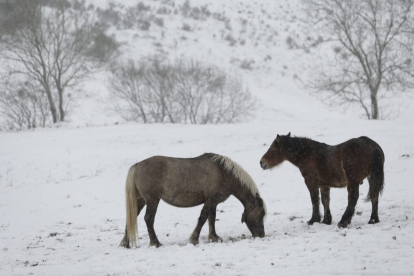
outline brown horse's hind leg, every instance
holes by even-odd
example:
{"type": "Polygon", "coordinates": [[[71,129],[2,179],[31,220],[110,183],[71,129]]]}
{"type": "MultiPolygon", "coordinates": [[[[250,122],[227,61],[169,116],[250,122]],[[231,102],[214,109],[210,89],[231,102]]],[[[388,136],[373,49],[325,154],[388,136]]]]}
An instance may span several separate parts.
{"type": "Polygon", "coordinates": [[[345,228],[350,224],[355,211],[355,207],[357,203],[359,196],[359,185],[360,181],[359,181],[352,183],[348,183],[348,205],[342,217],[340,222],[338,223],[338,227],[341,228],[345,228]]]}
{"type": "Polygon", "coordinates": [[[191,236],[190,237],[189,241],[194,245],[197,245],[199,242],[199,237],[201,230],[207,219],[209,215],[211,208],[206,204],[205,203],[201,211],[200,217],[198,218],[198,222],[196,227],[191,236]]]}
{"type": "Polygon", "coordinates": [[[160,199],[158,198],[156,199],[148,200],[147,203],[146,201],[147,205],[146,213],[144,218],[146,223],[149,236],[150,240],[150,246],[156,246],[157,248],[163,245],[159,242],[154,230],[154,225],[155,217],[160,199]]]}
{"type": "MultiPolygon", "coordinates": [[[[372,208],[372,212],[371,217],[368,223],[371,224],[379,223],[380,222],[378,214],[378,209],[379,195],[378,197],[379,192],[379,190],[376,194],[375,192],[372,198],[371,197],[372,208]]],[[[370,177],[369,175],[368,180],[370,187],[370,191],[372,186],[373,188],[374,190],[375,188],[375,181],[377,181],[378,182],[376,178],[373,178],[371,175],[370,177]]],[[[368,196],[367,198],[369,198],[368,196]]]]}
{"type": "Polygon", "coordinates": [[[380,222],[378,214],[378,198],[373,198],[372,200],[371,198],[372,206],[372,212],[371,217],[368,223],[371,224],[379,223],[380,222]]]}
{"type": "Polygon", "coordinates": [[[328,187],[324,188],[320,188],[321,196],[322,203],[324,207],[324,218],[322,222],[323,223],[329,225],[331,224],[332,220],[332,218],[329,205],[330,203],[330,188],[328,187]]]}
{"type": "Polygon", "coordinates": [[[222,240],[222,238],[217,235],[216,232],[215,228],[216,212],[216,207],[218,206],[214,206],[214,207],[210,209],[209,216],[208,215],[209,225],[209,229],[208,240],[210,240],[213,242],[223,241],[222,240]]]}

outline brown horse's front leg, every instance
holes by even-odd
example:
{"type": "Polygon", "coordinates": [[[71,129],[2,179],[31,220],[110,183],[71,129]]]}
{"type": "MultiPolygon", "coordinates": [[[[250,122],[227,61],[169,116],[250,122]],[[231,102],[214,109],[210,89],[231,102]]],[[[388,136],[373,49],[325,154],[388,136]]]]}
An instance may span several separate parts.
{"type": "Polygon", "coordinates": [[[153,200],[146,201],[147,205],[146,213],[144,218],[146,223],[149,236],[150,240],[150,246],[156,246],[157,248],[163,245],[159,242],[154,229],[153,224],[154,226],[155,217],[160,198],[153,200]]]}
{"type": "Polygon", "coordinates": [[[323,223],[329,225],[331,224],[332,220],[332,218],[329,205],[330,203],[330,188],[328,187],[323,187],[325,188],[320,188],[321,196],[321,200],[324,207],[324,218],[322,222],[323,223]]]}
{"type": "Polygon", "coordinates": [[[208,240],[210,240],[213,242],[223,241],[222,240],[222,238],[217,235],[216,232],[215,228],[216,212],[216,207],[218,206],[214,206],[214,207],[210,209],[208,220],[209,220],[209,229],[208,240]]]}
{"type": "Polygon", "coordinates": [[[319,195],[319,191],[316,178],[305,178],[305,182],[307,186],[310,193],[311,200],[313,208],[312,215],[311,219],[307,222],[309,226],[310,225],[313,225],[314,221],[319,223],[321,221],[319,209],[320,199],[319,195]]]}
{"type": "Polygon", "coordinates": [[[206,205],[205,203],[201,211],[200,217],[198,218],[198,222],[196,227],[191,236],[190,237],[189,241],[194,245],[197,245],[199,242],[199,237],[201,230],[207,219],[211,208],[206,205]]]}
{"type": "Polygon", "coordinates": [[[338,223],[338,227],[341,228],[345,228],[350,224],[355,211],[355,207],[357,203],[359,196],[359,183],[360,181],[352,183],[348,183],[348,205],[342,217],[340,222],[338,223]]]}

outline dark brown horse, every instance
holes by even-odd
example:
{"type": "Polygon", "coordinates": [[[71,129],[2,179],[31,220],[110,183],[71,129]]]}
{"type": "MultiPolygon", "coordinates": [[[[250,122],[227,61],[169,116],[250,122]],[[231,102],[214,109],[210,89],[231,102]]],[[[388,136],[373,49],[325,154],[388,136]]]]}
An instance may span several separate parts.
{"type": "Polygon", "coordinates": [[[351,222],[359,196],[359,186],[365,178],[368,178],[369,186],[369,190],[366,200],[372,202],[372,213],[368,224],[379,223],[378,210],[378,205],[379,195],[382,191],[384,186],[384,172],[383,168],[385,159],[384,153],[379,145],[368,137],[361,137],[352,139],[338,145],[332,146],[306,138],[296,137],[291,137],[290,133],[284,137],[278,135],[268,150],[262,158],[260,164],[264,170],[272,168],[280,164],[286,160],[298,167],[302,175],[309,190],[313,208],[312,218],[308,221],[309,226],[316,222],[320,222],[319,203],[319,188],[321,193],[322,201],[324,208],[324,218],[322,223],[331,224],[332,218],[329,207],[331,187],[340,188],[347,187],[348,191],[348,205],[337,227],[347,227],[351,222]]]}
{"type": "Polygon", "coordinates": [[[207,219],[209,220],[209,229],[208,240],[215,242],[222,240],[216,233],[215,228],[216,207],[219,203],[224,202],[231,194],[240,200],[244,207],[241,222],[245,222],[253,237],[264,237],[265,234],[263,220],[266,214],[266,207],[259,194],[258,188],[252,178],[236,163],[224,156],[208,153],[195,158],[175,158],[160,156],[155,156],[142,161],[132,166],[129,171],[126,183],[126,210],[127,214],[125,235],[119,246],[127,247],[136,246],[137,226],[137,217],[144,206],[147,205],[145,219],[150,240],[150,246],[154,245],[158,247],[161,245],[155,233],[153,225],[157,209],[160,199],[171,205],[178,207],[193,207],[204,203],[197,225],[190,238],[190,242],[194,245],[198,244],[200,232],[207,219]]]}

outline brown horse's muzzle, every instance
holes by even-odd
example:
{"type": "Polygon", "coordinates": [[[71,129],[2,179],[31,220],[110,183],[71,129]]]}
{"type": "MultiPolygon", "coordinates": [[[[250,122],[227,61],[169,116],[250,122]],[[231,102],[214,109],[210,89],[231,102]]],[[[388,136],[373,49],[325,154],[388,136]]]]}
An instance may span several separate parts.
{"type": "Polygon", "coordinates": [[[263,160],[263,157],[260,162],[260,165],[263,170],[265,170],[269,168],[269,167],[266,161],[263,160]]]}

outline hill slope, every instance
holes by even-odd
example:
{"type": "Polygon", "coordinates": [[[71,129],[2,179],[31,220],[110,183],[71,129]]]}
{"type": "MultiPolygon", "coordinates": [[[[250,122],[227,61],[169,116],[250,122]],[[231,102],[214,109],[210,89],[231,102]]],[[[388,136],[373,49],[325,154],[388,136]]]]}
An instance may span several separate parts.
{"type": "MultiPolygon", "coordinates": [[[[203,1],[191,1],[191,6],[207,5],[212,15],[205,20],[185,18],[177,14],[156,14],[164,19],[164,27],[153,24],[148,31],[111,28],[118,39],[125,41],[119,60],[159,52],[171,57],[194,57],[240,74],[261,103],[255,117],[249,123],[229,125],[189,125],[120,123],[119,117],[109,112],[104,71],[85,83],[87,94],[65,126],[28,131],[0,133],[0,275],[173,275],[298,275],[317,274],[365,275],[414,274],[413,256],[414,204],[412,199],[414,174],[413,118],[404,113],[395,121],[365,121],[354,108],[346,112],[328,108],[306,91],[301,84],[321,53],[306,53],[288,47],[287,36],[295,38],[299,8],[297,1],[256,1],[203,1]],[[213,244],[207,242],[208,226],[203,226],[198,247],[189,244],[188,239],[196,224],[201,208],[175,208],[161,201],[155,223],[155,230],[163,246],[157,249],[150,247],[143,212],[138,218],[139,248],[131,250],[117,247],[123,236],[125,224],[125,204],[124,185],[128,169],[133,164],[154,155],[193,157],[206,152],[214,152],[228,156],[244,167],[256,182],[267,205],[268,217],[265,223],[266,238],[253,239],[245,224],[240,223],[243,206],[233,196],[218,206],[216,228],[224,243],[213,244]],[[336,227],[346,207],[348,192],[344,189],[332,189],[331,198],[332,225],[306,225],[311,215],[311,204],[308,192],[298,169],[287,163],[272,171],[262,171],[258,162],[277,134],[287,134],[290,130],[294,136],[304,136],[333,145],[364,134],[379,143],[385,152],[385,189],[379,204],[380,224],[368,225],[372,205],[362,202],[368,190],[367,180],[360,188],[360,199],[352,223],[347,230],[336,227]],[[225,22],[215,18],[231,18],[231,30],[227,29],[225,22]],[[239,32],[242,25],[238,18],[247,20],[245,32],[239,32]],[[225,40],[229,32],[238,41],[231,46],[232,40],[225,40]],[[192,31],[181,30],[186,22],[192,31]],[[246,39],[242,46],[239,39],[246,39]]],[[[149,1],[144,3],[157,9],[171,1],[149,1]]],[[[94,0],[95,4],[105,8],[108,2],[94,0]]],[[[412,113],[413,105],[406,99],[406,109],[412,113]]],[[[123,4],[137,4],[131,0],[123,4]]]]}

